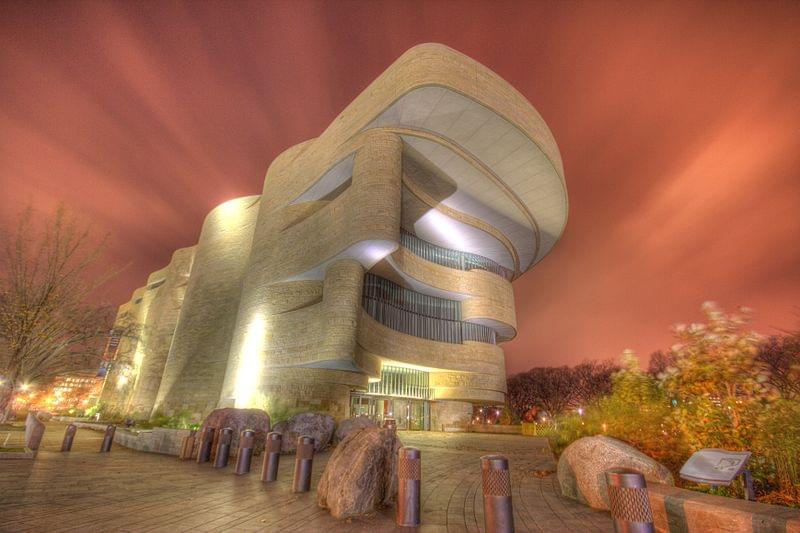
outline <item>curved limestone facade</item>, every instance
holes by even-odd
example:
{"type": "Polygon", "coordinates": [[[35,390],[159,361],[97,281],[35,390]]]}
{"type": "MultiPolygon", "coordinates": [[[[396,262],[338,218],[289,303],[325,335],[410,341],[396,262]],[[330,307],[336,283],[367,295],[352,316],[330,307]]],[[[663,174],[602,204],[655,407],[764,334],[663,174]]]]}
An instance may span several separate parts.
{"type": "Polygon", "coordinates": [[[555,141],[541,117],[519,93],[488,69],[448,47],[428,43],[410,49],[359,95],[319,137],[286,150],[269,166],[261,195],[228,201],[208,214],[197,246],[176,252],[169,266],[151,277],[120,310],[117,320],[139,323],[139,334],[121,342],[102,397],[107,406],[139,415],[187,412],[198,419],[217,406],[304,408],[328,412],[338,418],[363,414],[379,419],[394,418],[400,427],[428,429],[467,422],[474,404],[497,405],[505,401],[505,366],[501,343],[514,337],[517,331],[512,284],[547,254],[563,232],[568,210],[562,164],[555,141]]]}

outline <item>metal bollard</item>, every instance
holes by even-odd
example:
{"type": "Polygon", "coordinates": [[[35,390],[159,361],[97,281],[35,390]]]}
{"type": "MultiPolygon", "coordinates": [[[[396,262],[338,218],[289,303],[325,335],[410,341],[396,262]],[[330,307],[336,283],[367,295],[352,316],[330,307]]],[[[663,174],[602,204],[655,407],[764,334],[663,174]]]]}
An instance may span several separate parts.
{"type": "Polygon", "coordinates": [[[233,428],[226,427],[221,430],[215,453],[215,457],[213,465],[214,468],[223,468],[227,466],[229,457],[233,433],[233,428]]]}
{"type": "Polygon", "coordinates": [[[307,436],[299,436],[297,445],[293,485],[293,492],[307,492],[310,490],[315,441],[313,437],[307,436]]]}
{"type": "Polygon", "coordinates": [[[196,463],[202,463],[210,461],[215,428],[211,427],[206,427],[200,437],[200,445],[197,456],[196,463]]]}
{"type": "Polygon", "coordinates": [[[255,438],[255,432],[250,429],[245,429],[240,434],[238,451],[237,452],[237,461],[235,473],[238,475],[247,474],[250,470],[255,438]]]}
{"type": "Polygon", "coordinates": [[[415,527],[420,525],[420,496],[421,474],[421,457],[420,450],[412,447],[401,447],[398,452],[398,463],[397,467],[398,479],[398,490],[396,520],[396,524],[401,527],[415,527]]]}
{"type": "Polygon", "coordinates": [[[609,505],[616,533],[650,533],[655,532],[653,518],[644,476],[637,471],[623,468],[614,468],[605,473],[606,480],[608,487],[609,505]]]}
{"type": "Polygon", "coordinates": [[[69,424],[66,428],[63,439],[61,449],[62,452],[66,452],[70,451],[77,431],[77,427],[73,424],[69,424]]]}
{"type": "Polygon", "coordinates": [[[101,453],[110,452],[112,445],[116,427],[115,425],[109,424],[107,426],[100,450],[101,453]]]}
{"type": "Polygon", "coordinates": [[[264,458],[262,468],[261,481],[268,482],[276,481],[277,477],[282,441],[282,437],[281,433],[271,432],[267,434],[264,458]]]}
{"type": "Polygon", "coordinates": [[[187,460],[192,458],[193,454],[196,437],[195,438],[196,431],[192,430],[188,436],[183,437],[179,454],[179,460],[187,460]]]}
{"type": "Polygon", "coordinates": [[[511,493],[511,484],[508,458],[501,455],[488,455],[481,457],[483,497],[484,501],[484,515],[485,529],[487,533],[510,533],[514,531],[513,512],[511,493]]]}

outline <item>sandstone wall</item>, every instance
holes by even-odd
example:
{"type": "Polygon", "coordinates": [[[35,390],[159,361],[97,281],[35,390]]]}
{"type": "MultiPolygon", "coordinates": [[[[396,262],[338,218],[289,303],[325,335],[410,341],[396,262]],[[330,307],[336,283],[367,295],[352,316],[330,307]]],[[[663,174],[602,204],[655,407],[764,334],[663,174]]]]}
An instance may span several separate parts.
{"type": "MultiPolygon", "coordinates": [[[[328,405],[329,412],[347,415],[351,389],[366,389],[368,375],[379,376],[379,366],[375,359],[357,350],[356,340],[360,314],[364,270],[380,259],[375,253],[387,254],[398,246],[400,225],[400,187],[402,142],[395,136],[378,132],[364,135],[340,148],[328,151],[327,166],[353,154],[353,169],[350,181],[333,200],[291,204],[291,197],[271,194],[261,207],[243,284],[242,296],[219,404],[241,407],[260,406],[275,398],[292,405],[328,405]]],[[[281,156],[271,165],[265,184],[265,191],[285,191],[288,187],[297,195],[303,192],[295,183],[308,183],[307,174],[298,160],[281,156]]]]}
{"type": "Polygon", "coordinates": [[[249,196],[224,203],[211,211],[205,220],[196,249],[183,303],[157,395],[154,408],[168,414],[185,410],[199,417],[215,409],[219,399],[241,292],[241,281],[246,265],[259,206],[259,196],[249,196]]]}
{"type": "Polygon", "coordinates": [[[152,412],[177,323],[187,286],[195,247],[179,249],[174,253],[170,265],[156,276],[151,275],[154,283],[161,283],[153,299],[144,324],[144,349],[143,357],[128,410],[136,418],[148,418],[152,412]]]}

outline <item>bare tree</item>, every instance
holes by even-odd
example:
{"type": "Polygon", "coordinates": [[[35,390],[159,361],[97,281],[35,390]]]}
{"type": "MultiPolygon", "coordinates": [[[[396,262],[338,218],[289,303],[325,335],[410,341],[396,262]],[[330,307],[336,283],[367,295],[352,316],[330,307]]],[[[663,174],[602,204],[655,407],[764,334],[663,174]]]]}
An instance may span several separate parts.
{"type": "Polygon", "coordinates": [[[756,358],[770,369],[770,383],[787,399],[800,398],[800,333],[795,333],[782,336],[773,336],[768,338],[760,347],[756,358]]]}
{"type": "Polygon", "coordinates": [[[620,367],[611,361],[588,361],[571,368],[566,366],[554,367],[537,367],[511,377],[507,380],[507,398],[509,406],[519,417],[523,417],[524,413],[534,407],[543,409],[555,416],[568,409],[577,407],[611,392],[611,377],[620,367]]]}
{"type": "Polygon", "coordinates": [[[14,393],[24,384],[45,384],[55,376],[70,371],[96,369],[101,357],[103,339],[110,326],[110,308],[91,304],[89,298],[93,290],[109,278],[108,274],[89,280],[90,270],[104,248],[105,238],[98,244],[92,244],[88,228],[81,226],[74,217],[68,215],[63,207],[59,207],[53,216],[34,225],[34,211],[30,207],[21,213],[15,230],[1,232],[0,237],[0,377],[0,422],[8,418],[14,393]]]}
{"type": "Polygon", "coordinates": [[[676,357],[673,351],[664,352],[660,350],[651,353],[647,372],[653,376],[657,377],[665,372],[668,368],[676,366],[676,357]]]}
{"type": "Polygon", "coordinates": [[[612,390],[612,375],[620,370],[620,366],[616,363],[610,360],[605,360],[601,361],[588,361],[575,366],[572,370],[574,375],[575,387],[575,401],[586,404],[602,396],[610,394],[612,390]]]}
{"type": "Polygon", "coordinates": [[[510,407],[521,417],[524,413],[533,407],[545,409],[552,415],[556,415],[571,406],[575,402],[574,377],[571,369],[565,365],[560,367],[539,367],[533,368],[526,372],[515,375],[508,379],[507,388],[507,396],[510,407]]]}

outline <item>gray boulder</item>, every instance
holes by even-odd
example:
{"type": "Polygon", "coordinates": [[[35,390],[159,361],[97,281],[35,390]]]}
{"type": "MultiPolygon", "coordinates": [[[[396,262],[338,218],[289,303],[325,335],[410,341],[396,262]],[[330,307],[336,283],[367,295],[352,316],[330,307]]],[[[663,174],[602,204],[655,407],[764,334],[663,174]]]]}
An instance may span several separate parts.
{"type": "Polygon", "coordinates": [[[274,426],[273,431],[280,433],[282,436],[281,454],[288,454],[295,453],[298,437],[306,435],[315,438],[314,451],[318,452],[326,448],[330,443],[334,431],[335,423],[333,418],[327,415],[309,412],[296,415],[285,421],[280,422],[274,426]]]}
{"type": "Polygon", "coordinates": [[[373,427],[351,432],[335,449],[326,465],[317,488],[317,501],[320,507],[329,509],[333,517],[341,519],[373,512],[395,500],[397,493],[397,454],[401,444],[394,431],[373,427]]]}
{"type": "Polygon", "coordinates": [[[265,446],[266,435],[270,430],[270,417],[265,411],[258,409],[223,408],[212,411],[204,421],[197,435],[202,435],[205,428],[210,426],[216,429],[213,444],[212,450],[216,450],[217,442],[219,438],[221,429],[228,427],[233,429],[233,438],[231,448],[233,454],[238,447],[240,432],[245,429],[251,429],[255,431],[255,444],[254,453],[261,453],[265,446]]]}
{"type": "Polygon", "coordinates": [[[358,417],[342,420],[336,427],[334,442],[340,443],[349,435],[353,432],[366,428],[373,427],[378,427],[378,425],[365,415],[362,415],[358,417]]]}
{"type": "Polygon", "coordinates": [[[25,428],[25,433],[24,437],[25,441],[25,448],[33,451],[37,451],[41,444],[45,430],[45,426],[36,414],[29,412],[26,419],[25,428]]]}
{"type": "Polygon", "coordinates": [[[605,436],[599,435],[579,439],[568,446],[563,452],[558,462],[557,475],[563,495],[598,509],[608,509],[608,492],[604,473],[611,468],[628,468],[641,472],[647,481],[674,485],[673,476],[667,468],[631,446],[619,440],[605,436]]]}

